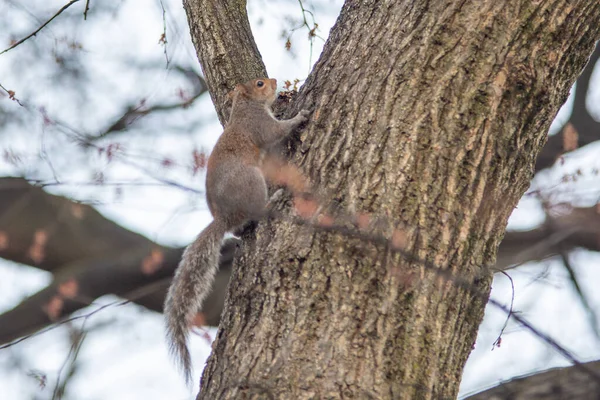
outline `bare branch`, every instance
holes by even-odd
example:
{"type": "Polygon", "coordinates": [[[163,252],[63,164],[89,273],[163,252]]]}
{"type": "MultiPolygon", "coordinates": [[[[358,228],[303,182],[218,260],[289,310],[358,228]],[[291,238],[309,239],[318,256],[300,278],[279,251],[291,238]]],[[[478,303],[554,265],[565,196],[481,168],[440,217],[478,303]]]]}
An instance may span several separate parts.
{"type": "Polygon", "coordinates": [[[24,106],[20,101],[19,99],[15,97],[15,92],[11,90],[7,89],[1,84],[0,83],[0,88],[5,91],[9,98],[10,99],[17,102],[21,107],[25,107],[24,106]]]}
{"type": "Polygon", "coordinates": [[[548,221],[541,226],[528,231],[513,231],[507,232],[498,250],[496,268],[502,270],[515,267],[531,261],[538,261],[557,256],[578,247],[593,251],[600,251],[600,243],[598,239],[600,232],[600,217],[597,206],[579,208],[572,208],[569,212],[559,216],[549,217],[548,221]]]}
{"type": "MultiPolygon", "coordinates": [[[[547,371],[528,376],[519,377],[502,383],[495,387],[465,398],[465,400],[521,400],[540,399],[552,400],[556,399],[587,400],[600,397],[600,384],[598,380],[592,379],[578,367],[567,367],[547,370],[547,371]]],[[[586,369],[600,374],[600,360],[582,364],[586,369]]]]}
{"type": "Polygon", "coordinates": [[[84,12],[84,20],[87,20],[87,14],[90,8],[90,0],[86,0],[86,2],[84,12]]]}
{"type": "Polygon", "coordinates": [[[600,123],[593,118],[587,109],[586,102],[590,80],[595,67],[600,57],[600,42],[598,42],[595,49],[582,73],[577,80],[575,88],[575,96],[572,114],[567,122],[561,129],[559,133],[549,137],[547,142],[540,153],[536,161],[535,168],[536,172],[552,166],[559,157],[561,155],[567,152],[563,145],[563,136],[565,133],[565,129],[570,123],[578,134],[578,148],[596,141],[600,139],[600,123]]]}
{"type": "MultiPolygon", "coordinates": [[[[80,1],[81,0],[72,0],[60,9],[49,19],[34,31],[30,34],[11,45],[11,46],[0,52],[0,56],[10,50],[15,48],[32,37],[35,36],[45,27],[57,17],[72,5],[80,1]]],[[[87,8],[86,11],[87,13],[87,8]]]]}
{"type": "MultiPolygon", "coordinates": [[[[163,247],[110,221],[91,207],[59,196],[50,195],[38,187],[31,186],[24,179],[10,178],[1,178],[0,184],[0,232],[4,240],[0,246],[0,257],[40,268],[52,272],[57,278],[54,283],[28,298],[14,308],[0,315],[0,343],[4,343],[47,326],[54,322],[44,310],[44,306],[56,295],[62,282],[72,279],[79,285],[77,295],[72,299],[64,299],[58,319],[88,305],[96,298],[109,293],[125,296],[135,289],[171,276],[179,261],[184,248],[172,249],[163,247]],[[42,228],[49,232],[44,257],[37,265],[28,254],[36,231],[42,228]],[[157,250],[165,251],[160,270],[142,269],[145,260],[153,261],[157,250]],[[108,276],[112,279],[98,279],[108,276]]],[[[231,264],[238,245],[237,240],[228,240],[224,244],[220,261],[221,270],[217,275],[215,288],[207,300],[204,319],[209,326],[218,324],[231,268],[231,264]]],[[[161,312],[168,281],[162,285],[162,289],[134,299],[137,303],[153,310],[161,312]]]]}
{"type": "Polygon", "coordinates": [[[165,58],[166,60],[166,68],[170,67],[169,66],[170,61],[167,50],[167,46],[168,42],[167,37],[166,14],[166,11],[163,3],[162,0],[160,0],[160,4],[162,11],[163,28],[163,32],[160,39],[159,38],[159,43],[163,45],[165,58]]]}
{"type": "Polygon", "coordinates": [[[515,290],[514,283],[512,278],[509,274],[504,271],[498,271],[502,274],[508,278],[510,282],[511,286],[511,301],[508,314],[505,322],[497,338],[492,345],[492,350],[497,347],[501,347],[502,336],[508,324],[513,313],[513,309],[515,296],[515,290]]]}
{"type": "Polygon", "coordinates": [[[597,339],[600,339],[600,333],[598,323],[598,319],[595,311],[590,304],[585,293],[583,291],[576,274],[574,269],[569,259],[567,254],[561,251],[560,256],[563,262],[563,264],[568,273],[569,278],[578,297],[587,315],[589,320],[589,324],[597,339]]]}

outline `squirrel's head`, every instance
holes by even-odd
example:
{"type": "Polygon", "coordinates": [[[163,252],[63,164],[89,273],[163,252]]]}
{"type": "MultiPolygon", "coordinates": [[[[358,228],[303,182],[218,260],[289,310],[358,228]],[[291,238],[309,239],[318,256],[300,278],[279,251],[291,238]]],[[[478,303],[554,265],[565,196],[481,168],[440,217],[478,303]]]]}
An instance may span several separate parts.
{"type": "Polygon", "coordinates": [[[277,79],[259,78],[247,82],[243,84],[238,84],[233,91],[228,94],[229,98],[234,101],[238,96],[242,96],[250,100],[261,102],[270,106],[276,99],[277,79]]]}

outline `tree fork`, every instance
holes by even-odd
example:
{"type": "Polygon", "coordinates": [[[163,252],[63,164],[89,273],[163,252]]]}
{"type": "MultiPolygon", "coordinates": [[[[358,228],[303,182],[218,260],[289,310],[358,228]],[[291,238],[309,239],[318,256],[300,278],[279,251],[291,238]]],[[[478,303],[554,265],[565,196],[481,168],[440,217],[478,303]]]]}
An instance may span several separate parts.
{"type": "MultiPolygon", "coordinates": [[[[342,209],[380,216],[406,227],[408,251],[472,281],[475,288],[487,292],[492,278],[475,279],[482,265],[492,265],[511,211],[527,187],[550,124],[600,35],[600,3],[594,0],[573,3],[562,0],[534,1],[498,0],[444,1],[348,1],[344,6],[319,60],[292,107],[314,109],[308,128],[302,134],[292,161],[301,167],[317,189],[342,209]]],[[[202,379],[200,399],[269,398],[288,399],[370,398],[385,399],[455,399],[464,363],[473,346],[485,303],[421,267],[387,255],[386,249],[335,234],[319,233],[281,221],[264,222],[245,243],[244,255],[236,262],[218,335],[202,379]]],[[[240,74],[254,74],[259,55],[252,43],[246,50],[252,54],[241,63],[238,56],[207,57],[215,43],[201,39],[204,29],[224,29],[218,17],[203,25],[193,7],[215,6],[215,1],[185,1],[191,32],[214,100],[221,99],[232,75],[206,73],[223,65],[241,70],[240,74]]],[[[245,12],[238,10],[238,22],[233,28],[247,25],[245,12]]],[[[229,35],[225,40],[252,40],[246,33],[239,38],[229,35]]],[[[223,106],[219,100],[215,104],[223,121],[223,106]]]]}

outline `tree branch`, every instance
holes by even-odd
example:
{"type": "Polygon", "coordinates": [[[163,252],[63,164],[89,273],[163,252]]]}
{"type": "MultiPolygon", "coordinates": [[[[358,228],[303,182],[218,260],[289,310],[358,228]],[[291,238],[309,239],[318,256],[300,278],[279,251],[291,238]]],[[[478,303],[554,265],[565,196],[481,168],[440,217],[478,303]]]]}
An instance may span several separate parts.
{"type": "Polygon", "coordinates": [[[246,0],[184,0],[184,5],[188,18],[191,35],[208,87],[212,99],[222,125],[228,120],[228,112],[225,107],[227,94],[236,84],[267,75],[265,67],[253,37],[250,27],[246,10],[246,0]]]}
{"type": "Polygon", "coordinates": [[[577,80],[575,88],[575,95],[572,114],[567,122],[558,133],[549,137],[547,142],[537,158],[535,168],[537,172],[541,170],[552,166],[559,157],[572,150],[564,148],[563,137],[565,133],[565,128],[571,123],[578,135],[578,147],[584,146],[600,139],[600,123],[593,118],[589,112],[586,105],[586,100],[588,92],[590,79],[600,56],[600,42],[597,42],[595,49],[582,73],[577,80]]]}
{"type": "MultiPolygon", "coordinates": [[[[517,378],[504,382],[497,386],[465,398],[465,400],[528,400],[532,399],[545,400],[565,399],[574,400],[588,400],[600,397],[600,383],[576,365],[571,367],[551,369],[537,374],[517,378]]],[[[588,370],[593,371],[600,375],[600,361],[594,361],[583,364],[588,370]]]]}
{"type": "Polygon", "coordinates": [[[128,129],[130,125],[140,118],[147,115],[158,112],[169,111],[180,108],[184,109],[190,106],[207,91],[207,86],[203,78],[194,71],[180,66],[176,66],[171,69],[180,73],[189,80],[193,87],[194,92],[190,97],[178,102],[166,104],[156,104],[148,107],[144,104],[132,105],[127,106],[124,112],[117,120],[112,123],[99,134],[89,138],[91,142],[128,129]]]}
{"type": "Polygon", "coordinates": [[[531,261],[540,261],[552,257],[558,256],[563,252],[567,252],[577,248],[582,248],[592,251],[600,251],[600,242],[598,238],[600,234],[600,217],[597,206],[582,208],[574,208],[562,215],[553,217],[541,226],[527,231],[513,231],[507,232],[499,247],[496,264],[496,269],[503,270],[515,267],[531,261]]]}
{"type": "MultiPolygon", "coordinates": [[[[51,195],[19,178],[0,178],[0,257],[13,261],[34,266],[52,272],[55,278],[53,283],[22,302],[13,309],[0,315],[0,343],[4,343],[44,327],[68,314],[88,305],[96,298],[109,293],[124,295],[140,287],[169,278],[178,264],[183,248],[169,248],[159,245],[108,220],[91,207],[77,203],[63,197],[51,195]],[[75,294],[72,298],[60,295],[66,285],[73,285],[75,294]],[[49,305],[56,304],[56,299],[60,300],[58,309],[49,310],[49,305]],[[46,237],[42,244],[39,237],[46,237]]],[[[224,300],[226,286],[229,279],[231,264],[237,248],[237,241],[230,240],[224,243],[215,288],[207,300],[203,313],[204,322],[209,325],[217,325],[224,300]]],[[[136,303],[160,312],[170,280],[166,279],[158,289],[135,299],[136,303]]]]}
{"type": "MultiPolygon", "coordinates": [[[[80,1],[81,0],[72,0],[60,9],[49,19],[34,31],[30,34],[11,45],[11,46],[0,52],[0,56],[10,50],[15,48],[32,37],[35,36],[45,27],[63,12],[67,9],[72,5],[80,1]]],[[[87,13],[87,8],[86,11],[87,13]]]]}

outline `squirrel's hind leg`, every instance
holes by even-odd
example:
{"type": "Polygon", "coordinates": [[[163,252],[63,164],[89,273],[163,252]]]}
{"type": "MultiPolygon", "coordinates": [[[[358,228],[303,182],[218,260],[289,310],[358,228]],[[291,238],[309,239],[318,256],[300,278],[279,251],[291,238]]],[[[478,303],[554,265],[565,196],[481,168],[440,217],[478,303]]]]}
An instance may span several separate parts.
{"type": "Polygon", "coordinates": [[[220,182],[226,182],[225,186],[219,195],[215,198],[218,215],[225,220],[231,231],[250,221],[255,221],[262,218],[268,199],[266,183],[261,171],[258,168],[245,165],[240,165],[230,169],[227,173],[230,177],[220,182]]]}

